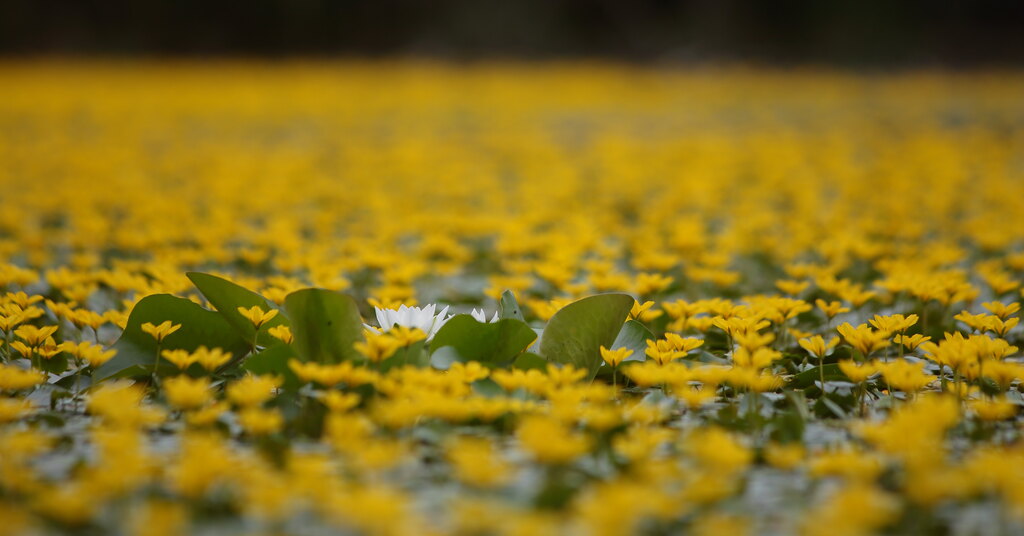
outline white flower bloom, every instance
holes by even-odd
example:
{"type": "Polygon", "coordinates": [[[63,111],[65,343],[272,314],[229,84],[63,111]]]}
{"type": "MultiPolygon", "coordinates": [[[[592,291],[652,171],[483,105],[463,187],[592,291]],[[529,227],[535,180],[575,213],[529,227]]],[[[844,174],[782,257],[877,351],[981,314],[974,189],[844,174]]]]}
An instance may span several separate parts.
{"type": "MultiPolygon", "coordinates": [[[[478,309],[472,309],[470,314],[473,318],[482,323],[488,323],[484,309],[476,310],[478,309]]],[[[494,323],[499,320],[499,312],[496,311],[494,315],[489,322],[494,323]]]]}
{"type": "Polygon", "coordinates": [[[375,312],[381,331],[386,332],[397,325],[409,328],[418,328],[427,334],[427,341],[431,340],[436,333],[451,317],[447,316],[448,306],[444,307],[440,312],[435,314],[436,304],[431,304],[421,308],[401,305],[398,310],[375,308],[375,312]]]}

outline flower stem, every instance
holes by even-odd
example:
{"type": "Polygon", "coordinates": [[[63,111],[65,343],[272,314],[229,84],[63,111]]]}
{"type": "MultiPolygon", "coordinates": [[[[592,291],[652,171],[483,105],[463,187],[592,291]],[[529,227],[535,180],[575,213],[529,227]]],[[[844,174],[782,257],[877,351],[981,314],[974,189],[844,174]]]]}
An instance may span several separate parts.
{"type": "Polygon", "coordinates": [[[817,357],[819,357],[819,374],[821,385],[822,395],[823,397],[825,393],[825,389],[824,368],[823,370],[824,364],[824,353],[823,353],[817,357]]]}

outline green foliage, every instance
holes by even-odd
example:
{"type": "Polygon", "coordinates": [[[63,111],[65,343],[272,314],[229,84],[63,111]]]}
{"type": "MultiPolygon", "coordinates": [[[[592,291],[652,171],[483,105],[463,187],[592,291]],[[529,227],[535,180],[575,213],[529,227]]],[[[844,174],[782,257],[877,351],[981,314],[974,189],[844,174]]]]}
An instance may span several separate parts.
{"type": "Polygon", "coordinates": [[[513,292],[510,290],[505,290],[501,296],[500,303],[500,310],[499,317],[502,319],[513,319],[521,321],[525,321],[521,308],[518,303],[513,292]]]}
{"type": "Polygon", "coordinates": [[[300,380],[288,366],[287,362],[295,357],[295,350],[289,345],[280,342],[266,348],[259,352],[248,357],[242,365],[242,369],[257,375],[270,374],[282,376],[285,380],[282,386],[286,391],[296,390],[301,384],[300,380]]]}
{"type": "MultiPolygon", "coordinates": [[[[159,346],[160,350],[183,349],[191,352],[202,345],[211,348],[221,348],[239,358],[249,350],[250,345],[220,314],[206,309],[189,300],[165,294],[146,296],[136,304],[129,317],[125,330],[113,347],[117,352],[116,356],[98,368],[93,375],[94,382],[115,377],[143,376],[152,373],[157,354],[158,346],[154,338],[140,328],[145,323],[159,324],[166,321],[181,325],[180,329],[168,335],[159,346]]],[[[171,366],[164,361],[158,366],[162,370],[170,370],[171,366]]]]}
{"type": "Polygon", "coordinates": [[[297,291],[288,295],[285,300],[285,310],[290,320],[294,340],[292,344],[299,360],[323,363],[336,363],[347,360],[360,359],[360,355],[353,349],[353,344],[363,339],[362,331],[363,327],[355,300],[349,296],[329,290],[309,288],[297,291]]]}
{"type": "Polygon", "coordinates": [[[646,340],[654,340],[656,337],[645,325],[638,321],[634,320],[628,320],[623,325],[614,342],[610,349],[628,348],[635,353],[626,359],[628,361],[640,361],[645,360],[645,353],[647,346],[646,340]]]}
{"type": "Polygon", "coordinates": [[[610,347],[615,341],[635,301],[630,295],[618,293],[611,293],[587,297],[566,306],[557,312],[549,321],[540,342],[540,355],[552,362],[571,365],[588,370],[590,379],[594,377],[601,365],[600,346],[610,347]]]}
{"type": "Polygon", "coordinates": [[[548,361],[538,354],[531,352],[524,352],[516,358],[512,366],[517,369],[526,370],[532,369],[545,370],[548,364],[548,361]]]}
{"type": "Polygon", "coordinates": [[[470,315],[463,314],[451,317],[435,335],[430,345],[431,353],[446,347],[453,347],[463,361],[476,361],[493,366],[506,366],[519,354],[525,350],[536,338],[535,332],[523,321],[510,318],[502,319],[493,323],[479,322],[470,315]]]}
{"type": "Polygon", "coordinates": [[[803,389],[814,386],[816,382],[820,381],[821,373],[823,370],[825,381],[848,381],[847,377],[841,371],[835,362],[830,364],[826,364],[821,367],[812,367],[792,377],[789,382],[789,388],[803,389]]]}
{"type": "MultiPolygon", "coordinates": [[[[276,307],[261,295],[225,279],[209,274],[198,272],[188,272],[186,275],[209,302],[246,341],[253,345],[256,338],[256,330],[252,323],[237,311],[239,307],[251,308],[256,305],[266,311],[276,307]]],[[[287,318],[279,314],[259,328],[263,334],[267,329],[282,324],[288,324],[287,318]]],[[[261,342],[267,340],[261,337],[261,342]]]]}

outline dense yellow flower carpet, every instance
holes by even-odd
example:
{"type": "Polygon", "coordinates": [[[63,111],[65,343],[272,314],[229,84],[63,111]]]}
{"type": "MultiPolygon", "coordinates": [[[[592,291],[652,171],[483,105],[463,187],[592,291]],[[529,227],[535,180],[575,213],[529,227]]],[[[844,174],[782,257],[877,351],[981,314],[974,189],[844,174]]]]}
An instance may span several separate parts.
{"type": "Polygon", "coordinates": [[[1024,455],[1020,305],[1024,257],[1024,76],[1012,73],[900,73],[865,75],[810,71],[664,70],[595,65],[269,64],[5,64],[0,70],[0,534],[724,534],[1007,534],[1024,532],[1024,455]]]}

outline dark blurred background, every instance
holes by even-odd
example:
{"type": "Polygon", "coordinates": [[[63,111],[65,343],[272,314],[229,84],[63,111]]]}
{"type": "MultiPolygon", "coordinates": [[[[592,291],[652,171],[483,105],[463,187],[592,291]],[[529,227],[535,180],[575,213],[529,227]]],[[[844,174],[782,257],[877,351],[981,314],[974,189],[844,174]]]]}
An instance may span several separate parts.
{"type": "Polygon", "coordinates": [[[7,56],[67,55],[107,56],[132,55],[288,57],[295,56],[420,56],[452,59],[589,57],[660,62],[747,61],[751,62],[886,65],[1024,65],[1024,0],[874,0],[852,1],[806,0],[742,1],[736,0],[376,0],[372,1],[276,0],[221,1],[209,0],[128,0],[107,2],[78,0],[0,0],[0,54],[7,56]]]}

